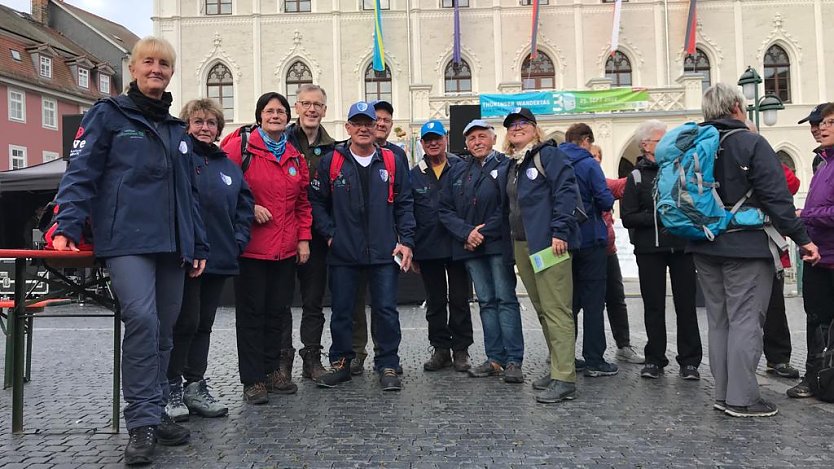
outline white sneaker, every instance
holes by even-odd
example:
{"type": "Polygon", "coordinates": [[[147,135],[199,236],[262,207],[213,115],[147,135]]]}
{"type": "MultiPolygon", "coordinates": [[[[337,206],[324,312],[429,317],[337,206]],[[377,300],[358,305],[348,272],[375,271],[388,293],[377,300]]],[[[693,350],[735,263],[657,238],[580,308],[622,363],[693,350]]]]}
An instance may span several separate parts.
{"type": "Polygon", "coordinates": [[[183,402],[183,392],[182,383],[169,383],[170,388],[168,400],[165,409],[166,414],[175,422],[187,421],[189,418],[189,410],[183,402]]]}
{"type": "Polygon", "coordinates": [[[641,364],[645,363],[645,357],[637,352],[633,346],[628,346],[619,348],[618,349],[615,356],[618,360],[623,361],[634,364],[641,364]]]}

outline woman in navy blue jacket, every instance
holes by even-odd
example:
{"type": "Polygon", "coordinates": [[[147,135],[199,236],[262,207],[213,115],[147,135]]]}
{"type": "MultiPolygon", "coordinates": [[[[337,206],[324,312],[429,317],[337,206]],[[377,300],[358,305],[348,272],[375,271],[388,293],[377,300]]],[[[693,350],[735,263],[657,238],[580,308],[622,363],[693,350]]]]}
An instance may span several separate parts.
{"type": "Polygon", "coordinates": [[[174,421],[187,420],[191,413],[206,417],[218,417],[226,415],[229,410],[210,395],[204,376],[206,372],[211,330],[224,286],[228,277],[238,274],[238,258],[249,241],[250,229],[254,216],[254,199],[239,167],[215,144],[225,125],[222,109],[210,98],[189,101],[181,111],[180,118],[187,122],[196,160],[201,211],[211,249],[204,273],[199,278],[186,278],[182,307],[174,329],[172,353],[167,373],[170,391],[166,412],[174,421]]]}
{"type": "Polygon", "coordinates": [[[166,373],[172,342],[172,333],[183,296],[184,269],[189,267],[191,276],[196,277],[202,273],[208,253],[208,245],[199,209],[192,144],[183,122],[168,113],[173,96],[165,91],[174,72],[175,50],[165,39],[149,37],[136,43],[132,52],[129,67],[133,80],[126,95],[100,100],[85,114],[73,144],[68,167],[56,196],[59,207],[54,249],[76,251],[84,224],[89,220],[92,226],[95,256],[105,259],[115,293],[120,303],[124,332],[122,348],[122,389],[127,405],[124,414],[130,437],[125,453],[125,464],[151,463],[156,442],[166,445],[185,444],[191,435],[187,429],[174,423],[164,412],[168,391],[166,373]]]}
{"type": "Polygon", "coordinates": [[[472,154],[471,159],[451,167],[440,203],[440,220],[453,237],[452,260],[463,260],[473,282],[478,299],[487,358],[485,362],[468,370],[471,377],[503,376],[506,383],[523,383],[522,365],[524,349],[519,305],[515,290],[516,284],[505,204],[506,168],[508,161],[505,155],[492,149],[496,139],[492,126],[484,121],[475,119],[465,127],[464,134],[467,148],[472,154]]]}

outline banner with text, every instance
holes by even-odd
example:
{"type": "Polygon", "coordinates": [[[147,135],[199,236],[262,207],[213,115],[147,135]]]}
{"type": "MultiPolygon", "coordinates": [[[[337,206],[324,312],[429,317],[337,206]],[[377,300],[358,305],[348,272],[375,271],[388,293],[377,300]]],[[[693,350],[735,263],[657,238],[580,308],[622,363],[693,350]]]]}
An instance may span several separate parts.
{"type": "Polygon", "coordinates": [[[515,107],[527,107],[536,115],[552,115],[620,111],[631,111],[643,109],[648,106],[648,91],[644,89],[630,88],[616,88],[608,90],[568,91],[552,91],[530,92],[511,94],[480,94],[481,117],[485,118],[494,117],[502,117],[510,113],[515,107]]]}

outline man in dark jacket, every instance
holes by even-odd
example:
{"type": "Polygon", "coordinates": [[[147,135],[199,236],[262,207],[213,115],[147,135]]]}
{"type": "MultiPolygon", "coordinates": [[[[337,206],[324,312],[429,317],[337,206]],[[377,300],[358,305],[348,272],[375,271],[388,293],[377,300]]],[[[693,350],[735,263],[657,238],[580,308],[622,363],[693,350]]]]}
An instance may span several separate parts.
{"type": "Polygon", "coordinates": [[[677,323],[678,360],[681,378],[688,380],[700,380],[698,368],[703,357],[695,304],[696,276],[692,254],[685,252],[686,240],[667,233],[656,214],[653,194],[658,168],[655,158],[655,148],[666,131],[666,125],[658,120],[649,120],[640,125],[635,133],[642,155],[638,158],[635,170],[628,176],[621,206],[623,226],[628,228],[638,266],[641,295],[643,301],[645,324],[648,340],[645,349],[646,363],[641,372],[641,377],[655,379],[659,378],[669,361],[666,357],[666,320],[665,316],[667,267],[671,280],[677,323]]]}
{"type": "MultiPolygon", "coordinates": [[[[728,230],[711,241],[690,242],[687,249],[692,252],[704,292],[709,328],[709,358],[711,371],[715,379],[715,408],[735,417],[763,417],[775,415],[778,411],[774,404],[761,399],[755,372],[762,353],[763,323],[770,296],[775,267],[768,234],[763,229],[728,230]]],[[[772,226],[781,234],[792,238],[803,250],[803,260],[815,264],[819,259],[818,249],[810,240],[802,223],[798,218],[779,163],[774,151],[763,137],[746,130],[745,99],[735,86],[719,83],[705,91],[702,103],[705,122],[723,133],[736,129],[745,130],[728,136],[722,143],[716,159],[714,172],[719,196],[725,206],[732,207],[752,188],[752,195],[745,205],[760,209],[772,220],[772,226]]]]}
{"type": "Polygon", "coordinates": [[[464,372],[470,369],[468,347],[473,343],[471,315],[468,301],[470,281],[463,262],[452,260],[452,239],[450,234],[440,222],[438,215],[441,188],[448,180],[451,168],[463,162],[458,156],[446,152],[447,144],[446,130],[440,121],[430,120],[421,127],[421,144],[425,154],[423,159],[411,170],[412,188],[416,226],[414,257],[414,265],[421,275],[426,292],[426,317],[428,324],[428,336],[433,352],[429,360],[424,363],[424,371],[436,371],[453,365],[456,371],[464,372]]]}
{"type": "MultiPolygon", "coordinates": [[[[303,361],[302,377],[317,380],[325,371],[321,364],[321,339],[325,322],[322,304],[327,280],[327,267],[326,263],[327,247],[326,239],[314,230],[310,246],[310,256],[307,262],[297,266],[296,271],[299,282],[302,304],[302,313],[300,325],[300,334],[303,348],[298,351],[303,361]]],[[[326,154],[332,151],[335,143],[321,124],[327,109],[326,103],[327,97],[324,89],[315,84],[303,84],[296,91],[295,111],[299,117],[297,121],[287,127],[286,132],[289,142],[304,155],[310,172],[310,180],[315,179],[319,161],[326,154]]]]}
{"type": "MultiPolygon", "coordinates": [[[[798,124],[802,124],[808,122],[812,136],[817,143],[821,144],[820,131],[820,123],[822,119],[821,111],[830,103],[824,102],[814,107],[809,114],[809,115],[799,121],[798,124]]],[[[812,171],[815,173],[818,167],[823,160],[821,156],[823,146],[821,145],[813,150],[814,154],[812,165],[812,171]]]]}
{"type": "Polygon", "coordinates": [[[320,161],[316,179],[310,184],[315,228],[327,240],[330,247],[328,258],[332,303],[330,360],[333,368],[315,382],[321,387],[332,387],[351,379],[350,364],[355,355],[352,345],[354,305],[356,300],[358,280],[361,273],[366,272],[372,300],[372,313],[375,317],[375,329],[379,351],[374,357],[383,390],[400,390],[402,385],[395,370],[400,366],[398,352],[401,335],[396,299],[399,266],[403,270],[410,269],[414,236],[413,201],[407,167],[388,150],[379,148],[374,144],[373,131],[376,115],[371,104],[360,101],[351,106],[345,128],[351,139],[345,144],[338,146],[320,161]]]}
{"type": "Polygon", "coordinates": [[[606,347],[604,328],[604,315],[607,269],[606,249],[607,245],[607,229],[601,213],[613,209],[614,198],[607,186],[604,174],[589,151],[594,141],[593,132],[587,124],[580,123],[570,126],[566,134],[566,142],[558,147],[565,153],[574,169],[584,209],[588,219],[580,224],[581,243],[578,250],[571,247],[574,289],[573,296],[573,310],[575,318],[583,310],[583,360],[576,360],[577,371],[584,368],[585,377],[613,376],[619,371],[616,364],[605,362],[603,357],[606,347]]]}

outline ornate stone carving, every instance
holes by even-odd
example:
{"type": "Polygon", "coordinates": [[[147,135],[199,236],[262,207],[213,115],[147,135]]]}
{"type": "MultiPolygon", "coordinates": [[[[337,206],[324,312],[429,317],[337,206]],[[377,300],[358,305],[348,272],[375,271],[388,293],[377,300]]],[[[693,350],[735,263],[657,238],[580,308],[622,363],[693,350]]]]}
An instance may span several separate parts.
{"type": "Polygon", "coordinates": [[[783,27],[784,20],[781,13],[776,13],[772,21],[773,28],[770,33],[762,42],[757,52],[756,59],[756,63],[761,63],[767,48],[775,42],[779,42],[783,46],[787,46],[791,53],[796,59],[797,64],[802,62],[802,47],[799,42],[788,32],[783,27]]]}
{"type": "Polygon", "coordinates": [[[275,68],[273,74],[280,84],[283,80],[283,73],[289,65],[297,60],[300,60],[311,66],[311,70],[314,74],[313,79],[314,83],[319,81],[322,73],[321,65],[314,59],[314,55],[302,45],[303,39],[303,35],[297,28],[293,33],[293,46],[288,49],[284,55],[278,60],[275,68]]]}
{"type": "Polygon", "coordinates": [[[240,67],[232,57],[222,46],[222,36],[217,32],[215,32],[213,40],[213,48],[202,59],[195,69],[195,76],[200,77],[203,73],[207,64],[216,60],[221,60],[228,65],[234,70],[234,75],[239,79],[242,75],[240,67]]]}

